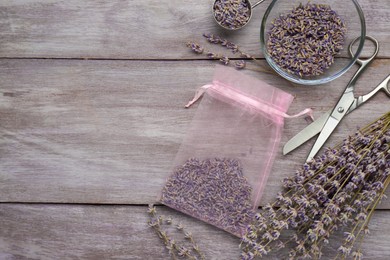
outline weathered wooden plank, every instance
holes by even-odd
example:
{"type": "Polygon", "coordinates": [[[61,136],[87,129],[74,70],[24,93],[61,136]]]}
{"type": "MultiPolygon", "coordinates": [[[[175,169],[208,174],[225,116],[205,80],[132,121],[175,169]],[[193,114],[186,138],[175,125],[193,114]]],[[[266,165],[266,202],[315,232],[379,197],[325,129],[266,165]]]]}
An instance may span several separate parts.
{"type": "MultiPolygon", "coordinates": [[[[215,64],[208,61],[110,61],[56,60],[6,60],[0,60],[0,182],[0,201],[7,202],[121,203],[142,204],[154,202],[172,165],[173,160],[188,126],[196,110],[196,105],[190,109],[184,109],[183,105],[192,97],[196,88],[210,81],[215,64]]],[[[297,96],[288,113],[296,113],[307,107],[313,107],[316,117],[334,105],[353,71],[330,84],[317,87],[293,86],[275,75],[249,71],[243,72],[266,81],[297,96]]],[[[329,145],[337,143],[360,126],[370,122],[390,109],[389,100],[385,94],[380,93],[367,104],[348,116],[329,141],[329,145]]],[[[280,148],[264,198],[265,202],[271,200],[279,190],[281,179],[292,174],[303,161],[310,146],[306,145],[284,158],[280,148]]],[[[362,76],[357,85],[358,93],[364,93],[372,88],[388,74],[390,60],[376,60],[371,68],[362,76]]],[[[283,143],[304,127],[308,123],[302,118],[286,120],[283,143]]],[[[381,207],[390,208],[390,202],[385,202],[381,207]]]]}
{"type": "MultiPolygon", "coordinates": [[[[152,229],[147,225],[148,217],[145,206],[97,206],[75,205],[25,205],[1,204],[0,209],[0,259],[7,259],[146,259],[171,259],[162,243],[152,229]]],[[[238,238],[205,223],[163,207],[158,207],[159,213],[168,216],[172,216],[174,221],[181,222],[193,235],[207,259],[238,259],[240,252],[238,246],[240,242],[238,238]]],[[[388,245],[390,230],[390,211],[378,211],[373,216],[370,226],[370,235],[366,236],[362,248],[368,259],[386,260],[390,258],[390,249],[388,245]]],[[[338,243],[334,243],[334,246],[324,251],[324,259],[332,259],[338,243]]],[[[263,259],[282,259],[286,257],[287,248],[276,254],[272,254],[263,259]]],[[[177,242],[182,239],[180,235],[171,231],[177,242]]],[[[339,233],[333,238],[338,242],[343,236],[339,233]]]]}
{"type": "MultiPolygon", "coordinates": [[[[31,0],[27,1],[0,1],[0,57],[46,57],[69,58],[161,59],[167,59],[199,58],[188,51],[184,43],[190,40],[203,41],[201,36],[202,32],[213,32],[224,36],[240,45],[252,55],[261,56],[259,45],[259,30],[263,14],[270,1],[265,2],[255,9],[250,24],[242,30],[234,32],[224,32],[217,26],[212,17],[211,10],[212,0],[194,1],[181,1],[177,0],[165,1],[152,0],[114,1],[96,1],[92,0],[84,1],[71,0],[65,1],[41,0],[31,0]]],[[[378,38],[381,45],[380,57],[390,57],[390,32],[388,28],[390,21],[388,0],[361,0],[360,3],[365,13],[367,26],[367,33],[378,38]]],[[[339,11],[346,17],[355,16],[347,7],[345,11],[339,11]]],[[[341,5],[335,0],[335,5],[341,5]]]]}

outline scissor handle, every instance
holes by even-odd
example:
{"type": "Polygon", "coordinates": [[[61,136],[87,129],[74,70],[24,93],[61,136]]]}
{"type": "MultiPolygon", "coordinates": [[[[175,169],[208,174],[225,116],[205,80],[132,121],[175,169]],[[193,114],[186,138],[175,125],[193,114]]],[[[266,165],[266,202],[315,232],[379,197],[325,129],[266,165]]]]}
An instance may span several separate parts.
{"type": "Polygon", "coordinates": [[[389,85],[390,79],[390,73],[377,87],[365,95],[361,96],[357,99],[357,102],[356,107],[360,106],[362,104],[368,100],[373,96],[379,91],[382,90],[390,97],[390,89],[389,85]]]}
{"type": "MultiPolygon", "coordinates": [[[[375,46],[375,50],[372,56],[367,59],[361,59],[357,58],[356,62],[360,65],[360,67],[355,73],[349,82],[346,88],[346,91],[353,91],[354,89],[354,85],[358,78],[365,69],[369,63],[373,62],[372,61],[377,55],[379,51],[379,45],[378,41],[374,38],[370,36],[365,36],[365,38],[366,38],[373,42],[375,46]]],[[[352,47],[360,38],[361,37],[357,37],[350,43],[349,48],[349,53],[352,58],[353,54],[352,47]]]]}
{"type": "Polygon", "coordinates": [[[390,80],[390,73],[385,80],[380,83],[380,85],[379,85],[381,89],[383,89],[387,95],[389,95],[390,98],[390,88],[389,84],[390,80]]]}
{"type": "MultiPolygon", "coordinates": [[[[365,38],[368,39],[373,42],[375,46],[375,50],[373,54],[368,58],[367,59],[363,59],[357,58],[356,62],[360,65],[363,66],[365,66],[373,60],[377,55],[379,51],[379,42],[373,37],[366,35],[365,38]]],[[[355,43],[361,38],[359,37],[357,37],[350,43],[349,48],[349,53],[352,58],[354,56],[352,48],[355,43]]]]}

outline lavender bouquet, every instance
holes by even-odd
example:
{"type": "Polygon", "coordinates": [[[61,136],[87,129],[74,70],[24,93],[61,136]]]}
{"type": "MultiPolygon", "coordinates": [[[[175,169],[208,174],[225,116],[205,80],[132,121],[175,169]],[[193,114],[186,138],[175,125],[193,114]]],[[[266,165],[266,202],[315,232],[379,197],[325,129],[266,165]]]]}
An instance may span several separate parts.
{"type": "Polygon", "coordinates": [[[289,253],[289,259],[304,258],[312,258],[317,259],[322,256],[322,248],[328,244],[335,230],[341,229],[345,230],[343,242],[338,248],[336,258],[344,259],[348,256],[352,256],[356,259],[361,259],[363,255],[360,246],[365,236],[369,233],[368,224],[375,210],[390,183],[390,111],[373,123],[359,130],[340,144],[332,149],[327,149],[322,155],[303,165],[301,169],[297,170],[295,176],[284,179],[284,185],[286,192],[278,194],[276,201],[265,206],[263,212],[256,214],[255,221],[247,227],[246,233],[241,240],[242,259],[251,259],[268,254],[271,250],[281,249],[289,244],[293,246],[289,253]],[[281,233],[291,228],[295,231],[286,241],[280,239],[281,233]]]}

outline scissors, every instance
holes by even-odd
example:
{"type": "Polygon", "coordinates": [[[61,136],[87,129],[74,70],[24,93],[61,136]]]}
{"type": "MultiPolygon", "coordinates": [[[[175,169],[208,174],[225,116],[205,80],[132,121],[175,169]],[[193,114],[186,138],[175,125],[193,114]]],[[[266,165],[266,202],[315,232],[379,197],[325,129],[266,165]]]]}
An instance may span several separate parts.
{"type": "MultiPolygon", "coordinates": [[[[370,92],[365,95],[356,97],[354,94],[355,84],[358,78],[377,55],[379,50],[379,44],[377,40],[370,36],[366,36],[366,38],[373,42],[375,46],[375,51],[373,55],[367,59],[363,60],[358,58],[355,62],[360,65],[360,67],[348,83],[343,94],[333,109],[329,110],[319,118],[313,122],[286,143],[283,149],[283,154],[285,155],[301,145],[316,135],[319,134],[319,135],[308,156],[306,161],[311,160],[321,148],[335,129],[345,116],[347,114],[351,112],[363,104],[379,91],[382,90],[390,97],[390,88],[387,86],[390,80],[390,74],[376,87],[370,92]]],[[[359,37],[350,42],[349,51],[350,55],[353,55],[352,47],[359,38],[359,37]]]]}

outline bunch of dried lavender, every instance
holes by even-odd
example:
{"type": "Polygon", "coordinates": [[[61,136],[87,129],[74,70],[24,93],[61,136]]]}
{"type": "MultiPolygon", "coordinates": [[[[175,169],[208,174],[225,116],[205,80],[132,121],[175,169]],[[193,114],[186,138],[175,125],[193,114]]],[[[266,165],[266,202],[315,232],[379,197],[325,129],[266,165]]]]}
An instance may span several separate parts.
{"type": "Polygon", "coordinates": [[[249,5],[248,0],[216,0],[213,7],[214,12],[214,16],[216,20],[219,24],[225,28],[230,29],[236,29],[240,28],[246,24],[250,20],[251,11],[249,5]]]}
{"type": "Polygon", "coordinates": [[[254,215],[253,206],[251,199],[251,195],[252,189],[242,172],[242,168],[238,160],[234,159],[220,158],[201,160],[195,158],[191,158],[184,163],[184,165],[177,167],[174,172],[168,179],[162,191],[161,203],[197,218],[227,231],[240,237],[245,232],[245,228],[251,221],[254,215]]]}
{"type": "Polygon", "coordinates": [[[361,260],[362,254],[360,247],[364,237],[368,232],[368,224],[378,203],[385,197],[384,193],[390,183],[390,111],[378,120],[355,133],[333,149],[328,149],[320,156],[303,165],[303,167],[296,172],[295,176],[284,180],[284,185],[287,190],[284,194],[280,193],[274,203],[266,205],[263,212],[256,214],[254,222],[247,227],[247,231],[242,240],[242,259],[252,259],[256,256],[262,256],[274,249],[280,248],[292,243],[295,247],[289,253],[290,259],[301,258],[320,258],[322,254],[321,249],[327,244],[334,231],[342,228],[349,231],[344,233],[345,237],[336,257],[344,258],[349,255],[361,260]],[[296,231],[290,239],[282,242],[279,238],[281,232],[293,227],[296,231]]]}
{"type": "Polygon", "coordinates": [[[267,50],[269,54],[277,65],[289,73],[302,77],[319,75],[329,68],[334,61],[334,56],[342,50],[345,41],[346,25],[337,13],[328,5],[307,3],[305,6],[301,4],[290,12],[274,20],[268,33],[267,50]]]}
{"type": "MultiPolygon", "coordinates": [[[[228,50],[232,53],[239,56],[243,60],[236,60],[234,63],[234,67],[237,69],[244,69],[246,66],[246,60],[250,59],[255,62],[260,66],[262,65],[255,57],[241,50],[238,45],[229,41],[228,40],[216,35],[207,33],[203,33],[203,35],[209,43],[214,44],[220,45],[228,50]]],[[[219,54],[206,50],[203,46],[198,43],[193,42],[189,42],[186,44],[195,54],[205,54],[210,59],[214,60],[218,60],[224,65],[231,65],[231,60],[227,56],[219,54]]],[[[274,73],[268,69],[257,68],[256,70],[269,73],[274,73]]]]}
{"type": "Polygon", "coordinates": [[[184,238],[176,241],[170,237],[170,234],[168,233],[168,229],[163,230],[164,225],[170,227],[175,225],[170,217],[165,219],[163,216],[158,216],[156,208],[152,205],[149,205],[148,212],[150,217],[148,225],[153,228],[168,250],[170,255],[171,255],[172,259],[177,259],[177,257],[186,257],[187,259],[196,260],[200,259],[202,260],[206,259],[204,255],[200,250],[198,245],[193,238],[192,234],[186,231],[181,223],[176,225],[176,230],[183,234],[184,238]],[[188,243],[182,242],[186,240],[188,241],[188,243]],[[186,245],[189,244],[190,246],[186,245]]]}

